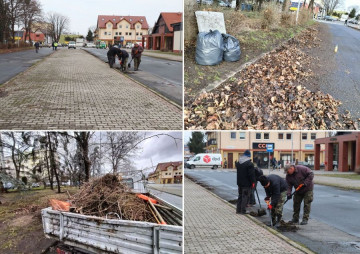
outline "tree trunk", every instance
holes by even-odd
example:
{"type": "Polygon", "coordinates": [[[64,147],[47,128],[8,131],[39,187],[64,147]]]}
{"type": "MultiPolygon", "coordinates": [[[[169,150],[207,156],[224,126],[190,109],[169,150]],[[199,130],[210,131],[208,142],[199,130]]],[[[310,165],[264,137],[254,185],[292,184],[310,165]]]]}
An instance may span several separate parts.
{"type": "Polygon", "coordinates": [[[50,152],[50,161],[53,172],[54,172],[57,184],[58,193],[61,193],[61,189],[59,176],[57,171],[57,167],[55,159],[55,150],[53,150],[57,148],[53,147],[50,135],[50,133],[47,133],[48,137],[49,146],[50,152]]]}

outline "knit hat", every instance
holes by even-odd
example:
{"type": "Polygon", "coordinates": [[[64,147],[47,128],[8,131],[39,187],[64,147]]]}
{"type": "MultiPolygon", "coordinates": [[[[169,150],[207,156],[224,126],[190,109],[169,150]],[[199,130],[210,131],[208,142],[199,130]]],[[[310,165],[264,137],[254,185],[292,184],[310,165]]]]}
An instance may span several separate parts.
{"type": "Polygon", "coordinates": [[[259,177],[259,180],[262,186],[266,186],[269,182],[268,178],[264,175],[263,175],[259,177]]]}
{"type": "Polygon", "coordinates": [[[244,156],[251,157],[251,154],[249,150],[247,150],[244,152],[244,156]]]}

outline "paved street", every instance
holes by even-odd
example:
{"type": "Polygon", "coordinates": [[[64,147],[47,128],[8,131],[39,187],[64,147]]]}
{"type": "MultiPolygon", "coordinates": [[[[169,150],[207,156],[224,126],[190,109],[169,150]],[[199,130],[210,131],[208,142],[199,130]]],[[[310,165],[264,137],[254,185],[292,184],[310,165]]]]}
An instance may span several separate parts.
{"type": "Polygon", "coordinates": [[[0,129],[17,129],[45,130],[58,129],[63,130],[72,129],[85,130],[92,129],[109,130],[178,129],[182,129],[182,111],[177,107],[121,74],[82,50],[72,50],[62,49],[57,52],[13,80],[2,88],[0,96],[0,129]]]}
{"type": "Polygon", "coordinates": [[[200,186],[185,178],[185,217],[184,215],[185,225],[184,239],[185,241],[185,253],[282,253],[286,254],[295,253],[304,253],[290,244],[289,243],[270,232],[265,228],[257,224],[250,219],[243,215],[238,215],[232,207],[210,193],[200,186]]]}
{"type": "Polygon", "coordinates": [[[338,45],[338,51],[335,55],[334,59],[329,59],[329,62],[324,62],[323,65],[331,65],[331,62],[334,61],[334,69],[327,75],[322,75],[319,80],[320,88],[321,90],[330,94],[343,103],[343,108],[350,111],[354,118],[360,118],[360,100],[358,99],[360,96],[360,75],[359,68],[360,48],[360,30],[345,26],[343,22],[331,22],[319,21],[328,25],[331,34],[331,38],[328,38],[331,42],[333,46],[332,53],[336,45],[338,45]]]}
{"type": "Polygon", "coordinates": [[[46,56],[47,56],[53,52],[52,48],[41,48],[37,54],[34,49],[22,51],[11,53],[0,54],[0,85],[4,83],[12,78],[18,74],[24,71],[37,62],[46,56]]]}
{"type": "MultiPolygon", "coordinates": [[[[360,249],[360,221],[353,219],[358,217],[358,212],[360,208],[360,200],[358,191],[354,191],[344,190],[337,188],[318,185],[315,185],[314,196],[314,200],[310,217],[310,223],[306,226],[300,226],[301,229],[297,233],[284,232],[283,234],[293,240],[300,242],[308,247],[312,250],[318,253],[359,253],[360,249]]],[[[207,186],[213,192],[220,197],[229,201],[237,199],[236,172],[231,170],[226,170],[196,169],[192,170],[186,169],[185,174],[200,182],[203,186],[207,186]]],[[[284,219],[289,221],[292,217],[292,199],[284,207],[284,219]]],[[[261,202],[264,200],[265,194],[263,187],[258,183],[258,190],[261,202]]],[[[260,221],[268,223],[269,219],[268,215],[260,217],[260,221]]],[[[268,174],[268,170],[264,170],[264,174],[268,174]]],[[[259,208],[257,205],[254,210],[259,208]]]]}
{"type": "MultiPolygon", "coordinates": [[[[139,72],[132,71],[134,64],[132,61],[131,65],[132,67],[128,75],[138,81],[152,89],[158,92],[167,98],[173,101],[179,105],[182,105],[182,94],[183,90],[182,83],[182,62],[166,60],[147,56],[143,55],[141,59],[140,70],[139,72]]],[[[105,62],[107,62],[107,50],[103,49],[88,48],[84,48],[84,49],[100,59],[105,62]]],[[[116,59],[116,67],[119,67],[119,63],[116,59]]],[[[131,54],[128,61],[131,62],[131,54]]]]}

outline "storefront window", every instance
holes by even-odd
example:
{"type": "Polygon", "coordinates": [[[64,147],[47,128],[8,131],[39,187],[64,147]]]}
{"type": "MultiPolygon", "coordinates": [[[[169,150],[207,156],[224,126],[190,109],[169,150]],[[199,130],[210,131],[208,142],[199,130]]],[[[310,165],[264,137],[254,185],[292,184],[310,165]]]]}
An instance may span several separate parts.
{"type": "Polygon", "coordinates": [[[269,133],[264,133],[264,140],[268,140],[269,138],[269,133]]]}

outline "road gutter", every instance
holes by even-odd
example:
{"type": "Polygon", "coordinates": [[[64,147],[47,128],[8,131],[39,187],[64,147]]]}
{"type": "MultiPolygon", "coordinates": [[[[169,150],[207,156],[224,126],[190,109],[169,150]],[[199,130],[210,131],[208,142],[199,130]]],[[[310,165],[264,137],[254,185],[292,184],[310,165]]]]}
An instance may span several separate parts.
{"type": "MultiPolygon", "coordinates": [[[[158,92],[145,85],[138,81],[126,74],[119,70],[119,69],[114,68],[112,69],[116,71],[119,73],[129,79],[141,86],[152,92],[161,98],[174,106],[179,109],[182,110],[182,106],[178,104],[167,98],[158,92]]],[[[101,62],[101,63],[106,64],[106,63],[97,57],[95,56],[90,52],[86,50],[82,49],[82,50],[86,52],[101,62]]]]}
{"type": "MultiPolygon", "coordinates": [[[[261,222],[249,215],[244,215],[248,218],[254,222],[259,226],[267,230],[274,235],[280,238],[281,240],[285,241],[295,248],[305,253],[310,254],[314,254],[316,253],[312,251],[306,247],[295,241],[294,241],[283,235],[279,232],[267,226],[261,222]]],[[[200,185],[199,186],[212,195],[223,202],[227,205],[233,208],[237,207],[236,206],[223,199],[212,192],[208,190],[200,185]]],[[[187,177],[187,179],[197,184],[196,182],[195,182],[190,178],[185,175],[185,177],[187,177]]]]}

